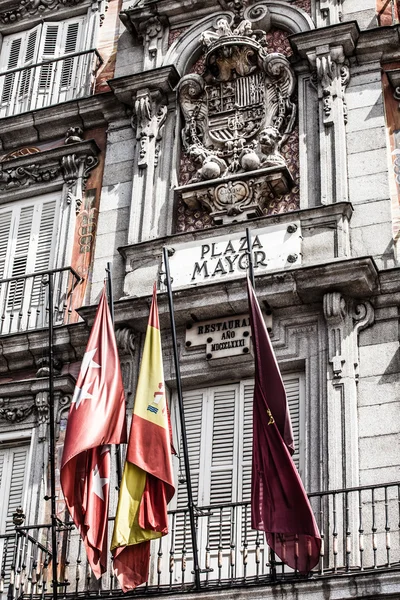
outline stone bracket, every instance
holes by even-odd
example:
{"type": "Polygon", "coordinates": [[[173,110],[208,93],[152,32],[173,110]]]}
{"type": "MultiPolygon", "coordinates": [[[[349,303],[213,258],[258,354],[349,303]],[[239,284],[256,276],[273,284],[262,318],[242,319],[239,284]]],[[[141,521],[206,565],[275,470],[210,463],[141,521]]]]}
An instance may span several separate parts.
{"type": "Polygon", "coordinates": [[[286,166],[278,166],[245,173],[241,173],[227,177],[203,181],[175,188],[175,195],[182,198],[183,202],[192,210],[203,208],[213,216],[215,225],[232,221],[238,221],[262,215],[262,209],[269,198],[278,197],[290,191],[293,185],[293,180],[286,166]]]}

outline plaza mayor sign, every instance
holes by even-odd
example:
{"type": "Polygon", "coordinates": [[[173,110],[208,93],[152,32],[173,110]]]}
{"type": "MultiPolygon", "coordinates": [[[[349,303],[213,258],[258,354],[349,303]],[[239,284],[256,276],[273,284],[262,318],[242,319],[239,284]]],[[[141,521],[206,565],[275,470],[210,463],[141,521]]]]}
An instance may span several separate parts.
{"type": "MultiPolygon", "coordinates": [[[[171,255],[169,260],[174,289],[178,287],[208,283],[236,278],[238,275],[245,274],[248,267],[247,237],[241,231],[231,234],[198,240],[173,246],[171,255]]],[[[273,270],[284,270],[301,264],[301,234],[299,222],[292,222],[288,224],[278,224],[268,227],[252,230],[252,246],[254,270],[256,275],[273,270]]]]}

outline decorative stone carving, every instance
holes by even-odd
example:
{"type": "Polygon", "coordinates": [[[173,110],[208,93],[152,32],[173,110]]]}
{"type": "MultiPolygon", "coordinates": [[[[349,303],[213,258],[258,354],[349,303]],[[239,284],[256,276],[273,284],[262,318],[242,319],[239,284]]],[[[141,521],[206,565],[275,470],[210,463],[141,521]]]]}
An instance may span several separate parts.
{"type": "Polygon", "coordinates": [[[5,191],[26,186],[32,183],[42,183],[51,181],[58,177],[60,171],[58,167],[49,168],[45,167],[40,167],[36,164],[32,164],[27,166],[7,169],[0,163],[0,191],[5,191]]]}
{"type": "Polygon", "coordinates": [[[90,155],[83,155],[71,154],[63,157],[61,161],[61,168],[63,177],[68,189],[67,194],[67,203],[70,204],[73,200],[75,203],[75,210],[77,215],[79,214],[82,202],[83,194],[86,188],[87,181],[90,175],[90,171],[96,167],[98,163],[98,158],[90,155]]]}
{"type": "Polygon", "coordinates": [[[315,65],[314,81],[317,81],[317,90],[321,99],[323,104],[324,122],[325,125],[331,125],[333,121],[332,111],[334,98],[338,97],[342,100],[343,106],[343,120],[347,123],[347,107],[345,101],[345,91],[350,79],[350,73],[347,60],[346,60],[341,47],[337,47],[330,52],[315,56],[315,59],[311,58],[315,65]]]}
{"type": "Polygon", "coordinates": [[[133,331],[128,327],[116,327],[115,332],[116,340],[118,349],[121,354],[129,354],[133,356],[135,349],[135,335],[133,331]]]}
{"type": "Polygon", "coordinates": [[[39,148],[35,147],[25,147],[11,152],[5,156],[1,159],[1,162],[5,162],[13,159],[38,153],[40,152],[39,148]]]}
{"type": "Polygon", "coordinates": [[[10,399],[0,399],[0,419],[8,421],[14,423],[23,421],[31,415],[34,409],[34,405],[33,404],[26,406],[17,406],[19,407],[10,406],[10,399]]]}
{"type": "MultiPolygon", "coordinates": [[[[242,3],[234,3],[240,14],[247,16],[234,27],[224,16],[218,19],[214,29],[203,32],[201,40],[205,54],[205,70],[203,75],[191,74],[182,77],[178,87],[179,100],[185,121],[182,136],[184,148],[197,169],[189,184],[205,181],[218,183],[219,193],[213,185],[199,195],[207,197],[207,202],[196,199],[212,213],[221,210],[219,199],[221,195],[229,195],[229,205],[236,215],[242,214],[246,218],[247,207],[254,203],[249,186],[242,182],[221,183],[219,179],[230,180],[240,174],[248,173],[257,178],[256,171],[272,168],[280,170],[283,184],[270,187],[268,191],[274,195],[290,190],[291,178],[284,159],[279,150],[293,128],[296,112],[292,97],[295,87],[295,76],[286,57],[278,53],[267,53],[265,31],[253,27],[255,21],[269,16],[269,11],[264,7],[254,7],[243,10],[242,3]]],[[[261,194],[258,200],[258,212],[268,197],[261,194]]],[[[193,205],[193,197],[182,194],[183,199],[193,205]]]]}
{"type": "Polygon", "coordinates": [[[80,4],[84,0],[21,0],[17,6],[11,9],[0,13],[0,23],[5,25],[13,23],[21,19],[26,16],[31,16],[40,15],[68,6],[74,6],[80,4]]]}
{"type": "Polygon", "coordinates": [[[162,138],[162,133],[167,114],[167,107],[164,102],[162,95],[157,91],[152,93],[147,90],[141,90],[137,95],[134,102],[134,113],[132,117],[132,126],[135,130],[139,146],[137,161],[139,168],[143,169],[148,167],[151,160],[153,164],[157,164],[159,156],[159,143],[162,138]],[[157,153],[155,147],[158,146],[157,153]]]}
{"type": "Polygon", "coordinates": [[[65,139],[64,144],[78,143],[83,141],[83,130],[79,127],[70,127],[67,131],[65,135],[65,139]]]}

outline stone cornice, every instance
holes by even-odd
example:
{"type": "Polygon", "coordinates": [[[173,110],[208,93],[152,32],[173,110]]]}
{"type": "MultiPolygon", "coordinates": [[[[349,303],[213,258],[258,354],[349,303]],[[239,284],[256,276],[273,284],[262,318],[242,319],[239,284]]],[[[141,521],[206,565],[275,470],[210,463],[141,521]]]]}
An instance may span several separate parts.
{"type": "Polygon", "coordinates": [[[167,94],[171,92],[177,84],[179,80],[179,74],[173,65],[157,68],[127,76],[116,78],[107,82],[119,101],[129,105],[132,105],[132,99],[138,90],[148,89],[150,92],[155,91],[167,94]]]}
{"type": "Polygon", "coordinates": [[[75,100],[13,116],[6,117],[0,119],[0,143],[3,149],[7,150],[35,144],[52,139],[63,138],[68,127],[79,127],[84,130],[100,127],[106,127],[110,119],[125,118],[125,110],[112,93],[108,92],[103,94],[99,94],[85,98],[75,100]]]}
{"type": "MultiPolygon", "coordinates": [[[[307,267],[301,267],[283,272],[273,272],[256,277],[257,295],[260,303],[267,301],[272,308],[281,308],[310,303],[321,302],[324,294],[332,290],[338,290],[344,295],[356,298],[368,298],[379,292],[378,270],[372,257],[356,258],[357,259],[335,260],[328,263],[307,267]]],[[[214,317],[225,315],[245,313],[248,309],[245,276],[228,283],[220,281],[205,285],[182,288],[174,292],[175,319],[178,326],[183,326],[188,320],[190,314],[198,320],[210,319],[211,311],[214,317]]],[[[117,301],[114,305],[116,323],[126,323],[134,330],[145,331],[148,319],[149,304],[151,300],[150,296],[128,298],[117,301]]],[[[158,294],[158,300],[161,328],[169,329],[169,311],[166,291],[158,294]]],[[[96,305],[79,309],[80,315],[91,324],[95,317],[96,305]]]]}
{"type": "Polygon", "coordinates": [[[140,4],[140,6],[131,7],[125,10],[121,11],[120,16],[121,20],[134,37],[140,37],[140,24],[150,17],[165,18],[172,27],[185,26],[194,21],[207,16],[215,12],[217,2],[214,0],[203,0],[197,3],[196,9],[194,14],[193,7],[193,0],[150,0],[140,4]]]}
{"type": "Polygon", "coordinates": [[[353,21],[334,25],[293,35],[289,37],[290,43],[294,52],[298,54],[301,58],[308,58],[309,54],[314,51],[318,47],[324,46],[329,47],[334,47],[341,46],[345,56],[351,56],[355,49],[360,35],[360,31],[357,22],[353,21]]]}
{"type": "Polygon", "coordinates": [[[331,48],[340,46],[346,57],[355,56],[359,63],[378,61],[382,63],[400,60],[400,25],[382,27],[360,31],[356,20],[289,36],[289,39],[294,52],[298,56],[303,59],[307,59],[319,47],[331,48]]]}
{"type": "MultiPolygon", "coordinates": [[[[33,378],[29,379],[22,379],[4,383],[0,383],[0,397],[6,397],[11,400],[15,397],[19,398],[22,396],[34,395],[38,393],[49,389],[48,378],[33,378]]],[[[72,375],[69,374],[65,375],[59,375],[54,377],[54,392],[73,393],[75,384],[75,379],[72,375]]]]}

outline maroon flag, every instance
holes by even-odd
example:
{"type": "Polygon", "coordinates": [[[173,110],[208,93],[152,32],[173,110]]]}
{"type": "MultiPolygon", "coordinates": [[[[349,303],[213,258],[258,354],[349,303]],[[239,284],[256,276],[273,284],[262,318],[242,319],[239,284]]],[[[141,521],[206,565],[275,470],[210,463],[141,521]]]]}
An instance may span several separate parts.
{"type": "Polygon", "coordinates": [[[110,454],[109,445],[126,442],[125,404],[121,373],[113,327],[107,303],[105,289],[102,294],[77,381],[68,418],[60,475],[62,489],[69,512],[81,535],[93,573],[98,579],[106,569],[108,545],[107,541],[108,497],[110,474],[110,454]]]}
{"type": "Polygon", "coordinates": [[[255,358],[255,382],[253,408],[253,448],[251,504],[252,528],[264,531],[268,544],[283,562],[302,573],[307,573],[319,562],[321,539],[309,501],[298,473],[291,457],[294,451],[293,437],[285,390],[262,314],[252,286],[248,280],[248,293],[253,346],[255,358]]]}

